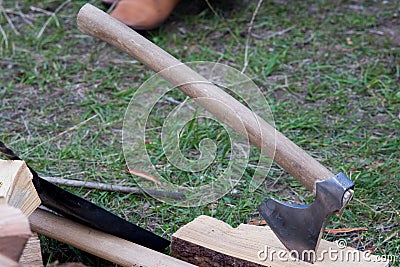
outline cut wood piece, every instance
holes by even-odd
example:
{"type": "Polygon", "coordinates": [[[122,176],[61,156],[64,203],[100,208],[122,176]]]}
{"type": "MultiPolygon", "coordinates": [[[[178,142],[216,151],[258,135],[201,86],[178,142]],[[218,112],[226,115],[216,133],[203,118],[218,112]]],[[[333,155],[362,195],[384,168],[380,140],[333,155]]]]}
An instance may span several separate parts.
{"type": "Polygon", "coordinates": [[[147,248],[122,239],[93,229],[74,222],[70,220],[39,209],[37,209],[29,218],[31,224],[32,230],[39,233],[67,244],[117,264],[124,266],[169,266],[173,267],[182,266],[193,266],[193,265],[147,248]]]}
{"type": "Polygon", "coordinates": [[[18,262],[25,245],[31,233],[28,220],[26,216],[19,210],[6,204],[0,204],[0,252],[3,256],[7,257],[13,261],[18,262]]]}
{"type": "Polygon", "coordinates": [[[22,212],[28,216],[41,204],[40,199],[36,191],[32,181],[33,177],[29,169],[24,161],[14,160],[0,160],[0,197],[4,197],[7,203],[10,205],[20,209],[22,212]]]}
{"type": "Polygon", "coordinates": [[[39,267],[43,266],[43,263],[41,249],[40,241],[38,235],[34,232],[27,242],[20,259],[19,263],[21,264],[25,267],[39,267]]]}
{"type": "Polygon", "coordinates": [[[311,267],[326,266],[330,267],[337,266],[343,267],[348,266],[386,266],[388,262],[384,262],[377,257],[351,248],[343,248],[340,242],[338,244],[322,240],[320,244],[319,249],[315,256],[316,262],[312,264],[297,260],[295,257],[291,256],[287,250],[271,230],[266,227],[244,224],[234,228],[227,224],[214,218],[206,216],[200,216],[193,221],[179,229],[177,232],[172,235],[172,241],[171,248],[173,256],[200,266],[309,266],[311,267]]]}

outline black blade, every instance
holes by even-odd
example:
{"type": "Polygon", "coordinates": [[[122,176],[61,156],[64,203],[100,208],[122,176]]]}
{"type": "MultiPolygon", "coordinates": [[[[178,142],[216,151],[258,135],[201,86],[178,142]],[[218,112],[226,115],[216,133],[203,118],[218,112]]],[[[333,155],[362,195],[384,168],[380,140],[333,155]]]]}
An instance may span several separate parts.
{"type": "MultiPolygon", "coordinates": [[[[86,200],[67,191],[43,179],[29,166],[28,166],[33,176],[33,183],[40,198],[43,205],[60,214],[75,221],[86,225],[101,231],[124,239],[157,251],[162,251],[169,246],[170,241],[125,220],[91,202],[86,200]]],[[[0,140],[0,151],[12,160],[21,160],[13,151],[8,148],[0,140]]]]}

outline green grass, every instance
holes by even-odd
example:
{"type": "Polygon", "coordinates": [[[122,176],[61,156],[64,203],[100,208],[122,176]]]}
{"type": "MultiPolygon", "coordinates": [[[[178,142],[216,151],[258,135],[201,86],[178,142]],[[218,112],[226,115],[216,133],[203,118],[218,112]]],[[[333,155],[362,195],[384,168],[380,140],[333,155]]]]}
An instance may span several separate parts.
{"type": "MultiPolygon", "coordinates": [[[[334,172],[343,171],[355,182],[355,197],[340,217],[333,217],[328,227],[368,227],[368,231],[338,236],[325,236],[332,241],[344,237],[349,245],[362,250],[370,250],[377,255],[395,255],[399,266],[400,151],[400,63],[400,7],[398,1],[264,1],[255,19],[247,48],[249,62],[245,72],[261,89],[268,100],[274,115],[277,128],[334,172]]],[[[76,27],[76,14],[85,1],[70,1],[51,19],[49,14],[37,8],[53,12],[65,1],[54,0],[8,1],[3,1],[0,19],[0,103],[0,138],[11,147],[43,175],[130,185],[135,185],[134,179],[127,173],[121,142],[124,113],[131,98],[139,86],[154,73],[111,46],[83,35],[76,27]]],[[[128,220],[168,238],[180,227],[202,214],[213,216],[234,226],[261,217],[255,208],[265,197],[272,196],[291,202],[311,201],[312,195],[278,166],[273,165],[267,179],[254,193],[249,190],[249,180],[254,169],[250,167],[232,192],[209,204],[190,208],[174,207],[148,197],[73,188],[66,188],[100,205],[128,220]]],[[[196,1],[200,7],[183,2],[164,25],[156,30],[144,33],[147,38],[183,61],[216,61],[241,70],[244,63],[249,23],[258,1],[218,4],[212,12],[202,1],[196,1]]],[[[220,160],[213,167],[216,174],[224,164],[229,143],[223,135],[219,135],[220,127],[205,121],[188,125],[181,135],[183,139],[181,147],[186,156],[197,159],[199,143],[206,135],[218,139],[220,160]]],[[[164,159],[159,133],[155,132],[149,150],[170,180],[177,176],[180,183],[202,184],[208,181],[175,169],[164,159]]],[[[107,265],[76,250],[66,249],[57,242],[46,241],[44,248],[49,263],[58,260],[78,260],[90,265],[107,265]]],[[[169,104],[164,101],[165,110],[152,113],[152,120],[156,126],[161,126],[169,104]]],[[[172,97],[182,100],[182,95],[175,92],[172,97]]],[[[89,2],[103,8],[99,1],[89,2]]]]}

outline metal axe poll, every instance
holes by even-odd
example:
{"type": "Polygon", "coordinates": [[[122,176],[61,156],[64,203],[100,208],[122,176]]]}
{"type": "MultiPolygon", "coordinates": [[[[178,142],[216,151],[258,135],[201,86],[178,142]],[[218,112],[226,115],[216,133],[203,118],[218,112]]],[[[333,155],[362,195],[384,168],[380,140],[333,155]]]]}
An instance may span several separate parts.
{"type": "Polygon", "coordinates": [[[213,84],[184,64],[127,26],[90,4],[86,4],[81,9],[78,15],[78,28],[83,32],[94,37],[97,37],[117,47],[156,72],[162,71],[162,77],[178,88],[223,122],[241,134],[248,137],[250,142],[259,148],[304,185],[308,189],[316,194],[314,202],[310,205],[294,205],[285,203],[272,199],[268,199],[257,207],[260,212],[276,235],[287,248],[302,260],[313,262],[311,250],[315,253],[322,235],[325,225],[332,214],[341,212],[352,197],[354,184],[347,176],[342,173],[335,175],[269,124],[223,90],[213,84]],[[216,101],[222,105],[215,105],[216,101]],[[242,124],[238,126],[238,120],[242,124]]]}

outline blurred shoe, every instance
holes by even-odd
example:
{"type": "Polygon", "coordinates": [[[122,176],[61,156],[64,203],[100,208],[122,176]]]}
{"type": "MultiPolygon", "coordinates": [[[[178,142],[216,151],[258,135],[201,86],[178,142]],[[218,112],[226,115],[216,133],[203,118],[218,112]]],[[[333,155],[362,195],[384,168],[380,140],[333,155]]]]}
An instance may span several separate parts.
{"type": "Polygon", "coordinates": [[[168,17],[176,5],[180,0],[113,0],[103,0],[104,3],[112,4],[116,1],[118,1],[114,10],[109,14],[113,17],[117,19],[127,25],[135,29],[140,30],[147,30],[156,28],[162,24],[168,17]]]}

